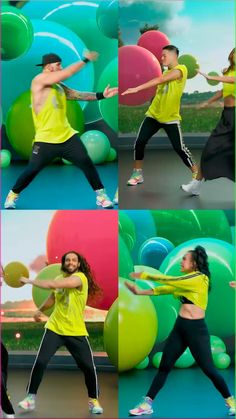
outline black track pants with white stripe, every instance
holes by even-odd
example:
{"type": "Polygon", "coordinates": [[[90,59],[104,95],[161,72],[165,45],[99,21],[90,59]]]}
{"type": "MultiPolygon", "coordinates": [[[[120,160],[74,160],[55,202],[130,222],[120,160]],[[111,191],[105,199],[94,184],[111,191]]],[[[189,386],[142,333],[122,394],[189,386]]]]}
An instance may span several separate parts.
{"type": "Polygon", "coordinates": [[[143,160],[145,147],[148,142],[152,136],[158,132],[161,128],[165,131],[174,149],[179,156],[187,167],[191,167],[195,164],[191,153],[185,145],[183,139],[181,129],[179,123],[174,123],[168,124],[159,122],[155,119],[150,117],[146,117],[142,123],[140,127],[134,147],[134,156],[135,160],[143,160]]]}
{"type": "Polygon", "coordinates": [[[57,334],[50,330],[46,329],[39,348],[31,373],[27,388],[27,392],[31,394],[36,394],[42,379],[45,370],[51,358],[61,346],[65,346],[74,359],[77,365],[82,371],[85,378],[85,382],[88,392],[88,396],[92,398],[98,398],[99,393],[96,370],[90,345],[87,336],[65,336],[57,334]]]}

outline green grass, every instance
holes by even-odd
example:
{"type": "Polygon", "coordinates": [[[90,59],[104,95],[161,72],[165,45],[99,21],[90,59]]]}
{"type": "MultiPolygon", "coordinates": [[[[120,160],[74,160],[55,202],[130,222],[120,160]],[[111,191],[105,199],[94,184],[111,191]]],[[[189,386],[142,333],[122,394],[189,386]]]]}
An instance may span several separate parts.
{"type": "MultiPolygon", "coordinates": [[[[24,350],[31,351],[37,351],[44,331],[44,323],[39,323],[28,322],[24,323],[2,323],[2,338],[8,350],[16,350],[20,351],[24,350]],[[16,339],[14,334],[18,332],[21,334],[21,339],[16,339]]],[[[86,324],[89,335],[89,340],[93,351],[104,351],[103,338],[103,322],[88,322],[86,324]]]]}
{"type": "MultiPolygon", "coordinates": [[[[198,133],[205,132],[209,133],[213,130],[219,121],[222,108],[210,108],[196,109],[198,108],[187,106],[189,107],[183,107],[181,111],[182,120],[181,125],[183,133],[198,133]]],[[[140,106],[134,107],[123,106],[119,106],[119,129],[120,133],[131,133],[136,134],[143,119],[144,119],[145,113],[148,107],[148,104],[140,106]]]]}

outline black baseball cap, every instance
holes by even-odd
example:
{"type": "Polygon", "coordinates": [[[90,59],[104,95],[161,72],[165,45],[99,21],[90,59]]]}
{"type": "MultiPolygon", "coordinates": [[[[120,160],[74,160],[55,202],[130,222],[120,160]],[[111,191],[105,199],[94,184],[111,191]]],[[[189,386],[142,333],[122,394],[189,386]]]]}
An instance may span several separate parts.
{"type": "Polygon", "coordinates": [[[48,64],[59,62],[62,62],[62,60],[58,55],[53,53],[51,53],[43,55],[42,59],[42,63],[35,65],[38,66],[44,66],[48,64]]]}

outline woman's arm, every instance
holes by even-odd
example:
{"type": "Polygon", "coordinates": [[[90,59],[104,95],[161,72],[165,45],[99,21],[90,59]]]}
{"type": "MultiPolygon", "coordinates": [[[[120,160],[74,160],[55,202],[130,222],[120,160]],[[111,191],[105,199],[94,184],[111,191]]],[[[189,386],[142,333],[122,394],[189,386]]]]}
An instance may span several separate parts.
{"type": "Polygon", "coordinates": [[[138,295],[154,295],[154,291],[152,289],[144,290],[141,289],[134,284],[127,281],[125,281],[125,284],[126,286],[133,294],[138,295]]]}
{"type": "Polygon", "coordinates": [[[156,274],[152,274],[144,272],[133,272],[131,273],[130,274],[130,278],[135,280],[136,279],[151,280],[158,281],[173,280],[177,280],[184,279],[186,276],[187,275],[179,276],[180,277],[165,275],[161,273],[156,274]]]}
{"type": "Polygon", "coordinates": [[[208,100],[204,102],[202,102],[199,106],[198,104],[198,108],[203,108],[209,106],[210,104],[215,102],[219,100],[223,97],[223,90],[218,91],[214,96],[213,96],[208,100]]]}
{"type": "Polygon", "coordinates": [[[123,92],[122,95],[130,94],[139,92],[139,91],[143,90],[156,86],[166,83],[166,82],[175,80],[183,78],[182,77],[182,73],[180,70],[176,69],[175,71],[175,69],[171,71],[168,74],[162,75],[159,77],[157,77],[143,84],[133,88],[130,88],[123,92]]]}
{"type": "Polygon", "coordinates": [[[204,77],[208,80],[212,80],[221,82],[226,83],[235,83],[236,80],[235,76],[210,76],[207,74],[203,72],[198,70],[198,73],[204,77]]]}
{"type": "Polygon", "coordinates": [[[82,285],[82,283],[81,279],[77,276],[72,276],[66,279],[45,280],[40,280],[36,279],[34,280],[27,278],[22,277],[20,280],[23,284],[30,284],[39,288],[46,289],[70,288],[76,288],[82,285]]]}

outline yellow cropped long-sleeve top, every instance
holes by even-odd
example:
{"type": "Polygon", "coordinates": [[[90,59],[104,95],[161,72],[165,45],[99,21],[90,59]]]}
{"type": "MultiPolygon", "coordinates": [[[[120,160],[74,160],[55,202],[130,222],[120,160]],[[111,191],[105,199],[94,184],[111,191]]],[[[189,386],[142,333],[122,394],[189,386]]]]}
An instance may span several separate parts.
{"type": "Polygon", "coordinates": [[[160,274],[155,275],[144,272],[141,275],[141,279],[148,279],[156,281],[165,285],[153,288],[154,295],[173,294],[175,298],[181,297],[185,297],[195,305],[205,310],[207,306],[208,301],[208,297],[209,279],[206,275],[198,271],[194,271],[187,274],[176,277],[177,276],[171,276],[160,274]]]}

